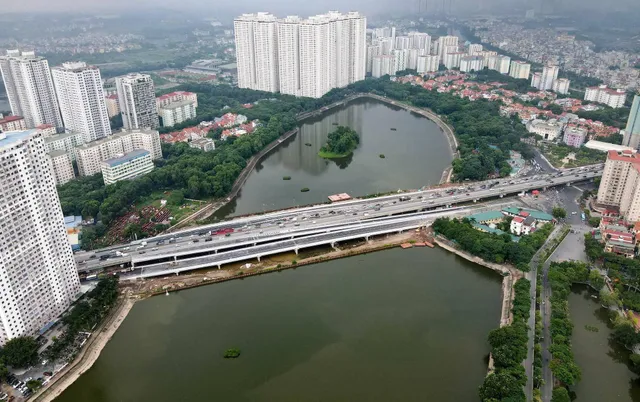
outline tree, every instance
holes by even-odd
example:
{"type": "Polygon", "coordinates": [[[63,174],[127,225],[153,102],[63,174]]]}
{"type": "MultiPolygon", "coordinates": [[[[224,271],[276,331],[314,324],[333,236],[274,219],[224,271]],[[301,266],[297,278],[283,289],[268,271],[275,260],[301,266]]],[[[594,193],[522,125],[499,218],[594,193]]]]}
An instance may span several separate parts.
{"type": "Polygon", "coordinates": [[[513,396],[522,396],[520,400],[525,401],[521,383],[517,379],[505,372],[496,372],[488,375],[485,379],[479,390],[479,395],[482,401],[488,402],[493,400],[500,401],[513,396]]]}
{"type": "Polygon", "coordinates": [[[136,223],[130,223],[125,226],[123,233],[124,236],[128,238],[137,237],[135,236],[140,237],[143,233],[143,231],[141,225],[136,223]]]}
{"type": "Polygon", "coordinates": [[[553,389],[551,402],[571,402],[571,400],[568,392],[566,388],[562,387],[558,387],[553,389]]]}
{"type": "Polygon", "coordinates": [[[596,269],[592,269],[589,274],[589,281],[592,286],[596,289],[598,290],[602,289],[605,284],[605,281],[602,276],[596,269]]]}
{"type": "Polygon", "coordinates": [[[35,364],[38,360],[38,344],[34,338],[29,336],[23,336],[21,337],[13,338],[7,342],[2,350],[2,355],[7,365],[14,368],[25,368],[35,364]]]}
{"type": "Polygon", "coordinates": [[[37,379],[33,379],[26,382],[26,387],[27,385],[28,389],[34,392],[42,386],[42,381],[37,379]]]}
{"type": "Polygon", "coordinates": [[[173,191],[172,191],[167,200],[170,204],[178,206],[182,205],[184,202],[184,193],[180,190],[175,190],[173,191]]]}
{"type": "Polygon", "coordinates": [[[628,348],[630,348],[634,345],[640,341],[640,336],[635,330],[634,326],[631,323],[625,322],[615,326],[612,335],[612,337],[615,341],[628,348]]]}
{"type": "Polygon", "coordinates": [[[565,209],[561,207],[554,207],[552,211],[552,215],[557,219],[562,219],[566,218],[567,214],[565,209]]]}

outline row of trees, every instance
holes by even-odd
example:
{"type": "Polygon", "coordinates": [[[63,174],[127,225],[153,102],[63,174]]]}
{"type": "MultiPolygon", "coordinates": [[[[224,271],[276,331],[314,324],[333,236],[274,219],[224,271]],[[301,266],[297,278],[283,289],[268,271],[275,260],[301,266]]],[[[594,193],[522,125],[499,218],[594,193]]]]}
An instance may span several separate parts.
{"type": "Polygon", "coordinates": [[[108,278],[102,279],[97,283],[96,287],[85,295],[83,299],[76,303],[72,308],[69,313],[62,318],[62,322],[66,327],[64,333],[59,337],[53,339],[53,343],[46,348],[42,353],[44,358],[53,361],[63,358],[71,359],[77,347],[76,341],[78,337],[79,332],[89,332],[104,319],[112,308],[116,303],[118,295],[118,281],[116,276],[109,276],[108,278]]]}
{"type": "Polygon", "coordinates": [[[472,225],[472,221],[467,218],[461,220],[445,218],[437,218],[432,225],[435,232],[442,235],[451,240],[455,241],[461,249],[490,262],[501,263],[510,263],[523,271],[529,271],[529,263],[534,254],[544,243],[554,227],[550,224],[546,224],[529,235],[522,236],[518,242],[514,241],[508,233],[500,234],[486,233],[475,229],[472,225]]]}
{"type": "Polygon", "coordinates": [[[526,400],[523,388],[526,383],[526,374],[522,362],[527,356],[528,329],[527,324],[531,306],[531,301],[529,296],[530,286],[530,281],[524,278],[517,281],[514,287],[514,298],[512,311],[513,317],[513,324],[490,331],[488,338],[495,367],[495,371],[487,376],[479,389],[479,396],[483,402],[506,401],[517,402],[526,400]]]}
{"type": "Polygon", "coordinates": [[[589,269],[586,263],[564,261],[566,262],[552,262],[550,266],[548,276],[552,291],[551,304],[551,333],[552,343],[550,349],[553,358],[550,363],[550,367],[556,379],[565,386],[572,386],[581,379],[581,371],[575,362],[572,350],[571,339],[573,325],[569,317],[568,296],[571,291],[571,284],[575,282],[587,282],[589,278],[589,269]]]}

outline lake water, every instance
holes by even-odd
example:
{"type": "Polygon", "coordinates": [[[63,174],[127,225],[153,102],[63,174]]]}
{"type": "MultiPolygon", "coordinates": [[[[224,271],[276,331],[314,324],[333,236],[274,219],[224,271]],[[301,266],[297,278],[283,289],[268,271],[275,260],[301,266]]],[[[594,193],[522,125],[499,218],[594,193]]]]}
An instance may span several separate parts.
{"type": "Polygon", "coordinates": [[[454,402],[477,400],[477,389],[486,374],[488,352],[487,333],[498,326],[501,306],[501,276],[439,249],[416,248],[407,250],[396,249],[327,262],[272,274],[198,288],[138,302],[91,369],[55,401],[64,402],[277,401],[281,402],[318,401],[421,401],[454,402]],[[242,350],[241,357],[235,360],[222,359],[222,353],[232,346],[242,350]]]}
{"type": "Polygon", "coordinates": [[[582,380],[574,387],[578,402],[640,402],[640,384],[637,379],[639,377],[627,368],[629,351],[609,340],[611,332],[607,310],[601,307],[597,300],[590,296],[595,293],[591,292],[584,286],[575,285],[568,299],[571,317],[574,324],[572,343],[576,362],[582,371],[582,380]],[[586,330],[585,325],[598,328],[597,332],[586,330]]]}
{"type": "Polygon", "coordinates": [[[439,183],[443,170],[451,165],[452,155],[445,135],[435,123],[419,115],[373,100],[361,99],[330,111],[320,117],[301,124],[299,133],[271,152],[249,176],[238,197],[217,212],[215,216],[221,218],[328,201],[326,196],[345,192],[353,196],[358,196],[401,189],[414,189],[439,183]],[[344,160],[335,161],[322,159],[316,154],[326,142],[329,133],[335,130],[338,125],[350,126],[360,134],[360,144],[351,157],[344,160]],[[305,193],[299,191],[305,187],[311,190],[305,193]],[[292,180],[284,181],[283,176],[290,176],[292,180]],[[385,159],[380,158],[379,154],[385,154],[385,159]]]}

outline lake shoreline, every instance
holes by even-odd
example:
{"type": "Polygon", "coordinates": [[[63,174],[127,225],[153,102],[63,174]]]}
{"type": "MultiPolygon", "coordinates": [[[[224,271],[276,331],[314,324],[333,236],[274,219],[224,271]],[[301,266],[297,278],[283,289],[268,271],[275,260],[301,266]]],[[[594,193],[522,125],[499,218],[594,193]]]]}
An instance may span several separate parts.
{"type": "MultiPolygon", "coordinates": [[[[165,231],[164,234],[171,233],[177,230],[182,229],[199,220],[204,220],[210,217],[230,202],[235,199],[258,163],[262,161],[268,154],[279,146],[285,141],[299,132],[298,126],[275,140],[251,158],[234,183],[231,192],[223,199],[207,204],[202,208],[165,231]]],[[[449,143],[451,154],[454,159],[458,156],[458,142],[452,127],[447,124],[436,114],[430,110],[415,107],[381,96],[369,93],[362,93],[353,95],[325,107],[298,115],[297,120],[299,124],[311,118],[322,116],[336,107],[345,106],[358,99],[373,99],[390,106],[394,106],[419,115],[436,124],[449,143]]],[[[452,178],[453,168],[450,164],[443,171],[438,185],[450,183],[452,178]]]]}

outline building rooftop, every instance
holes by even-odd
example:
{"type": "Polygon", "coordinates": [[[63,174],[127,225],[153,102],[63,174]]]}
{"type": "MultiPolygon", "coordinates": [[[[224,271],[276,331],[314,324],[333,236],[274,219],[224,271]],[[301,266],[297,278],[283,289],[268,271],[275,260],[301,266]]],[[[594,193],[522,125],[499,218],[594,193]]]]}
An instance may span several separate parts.
{"type": "Polygon", "coordinates": [[[124,129],[119,132],[113,134],[109,136],[78,146],[76,149],[80,150],[84,150],[89,149],[94,147],[108,142],[123,136],[129,135],[132,133],[140,132],[141,133],[154,133],[158,130],[144,129],[140,129],[126,130],[124,129]]]}
{"type": "Polygon", "coordinates": [[[620,152],[625,151],[633,151],[632,147],[628,147],[621,145],[613,144],[601,141],[591,140],[585,144],[585,147],[592,149],[603,151],[603,152],[614,151],[620,152]]]}
{"type": "Polygon", "coordinates": [[[180,101],[172,102],[164,106],[159,107],[159,109],[171,110],[174,109],[180,108],[184,106],[193,104],[197,101],[195,100],[184,100],[180,101]]]}
{"type": "Polygon", "coordinates": [[[66,154],[68,153],[63,150],[55,150],[53,151],[48,153],[49,156],[53,158],[58,157],[64,155],[68,155],[66,154]]]}
{"type": "Polygon", "coordinates": [[[470,221],[471,220],[474,220],[479,223],[504,218],[504,215],[499,211],[488,211],[486,212],[485,212],[474,214],[468,217],[470,221]]]}
{"type": "Polygon", "coordinates": [[[14,121],[22,120],[25,119],[21,116],[7,116],[2,119],[0,119],[0,124],[7,123],[14,121]]]}
{"type": "Polygon", "coordinates": [[[628,162],[635,163],[640,163],[640,155],[639,155],[631,150],[624,150],[620,151],[610,150],[609,149],[607,159],[612,160],[628,162]]]}
{"type": "Polygon", "coordinates": [[[29,130],[17,131],[11,131],[3,133],[0,133],[0,149],[2,149],[16,144],[26,139],[30,136],[34,134],[40,132],[34,128],[29,130]]]}
{"type": "Polygon", "coordinates": [[[190,96],[195,94],[196,93],[185,91],[177,91],[162,95],[156,98],[159,101],[172,98],[172,97],[180,95],[185,96],[190,96]]]}
{"type": "MultiPolygon", "coordinates": [[[[486,225],[476,223],[472,223],[472,226],[480,230],[499,235],[500,235],[507,233],[499,229],[492,228],[486,225]]],[[[521,239],[520,238],[516,236],[510,234],[511,239],[516,242],[517,242],[521,239]]]]}
{"type": "Polygon", "coordinates": [[[133,160],[151,154],[146,150],[138,149],[118,157],[107,160],[102,163],[112,167],[125,163],[129,162],[133,160]]]}
{"type": "Polygon", "coordinates": [[[83,135],[81,133],[75,132],[66,132],[58,134],[45,138],[45,142],[48,143],[60,140],[79,135],[83,135]]]}

